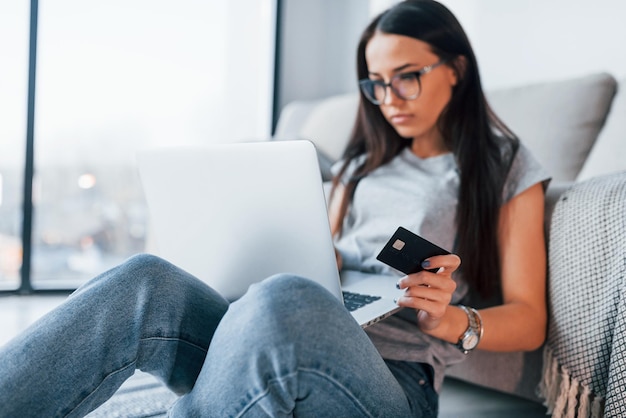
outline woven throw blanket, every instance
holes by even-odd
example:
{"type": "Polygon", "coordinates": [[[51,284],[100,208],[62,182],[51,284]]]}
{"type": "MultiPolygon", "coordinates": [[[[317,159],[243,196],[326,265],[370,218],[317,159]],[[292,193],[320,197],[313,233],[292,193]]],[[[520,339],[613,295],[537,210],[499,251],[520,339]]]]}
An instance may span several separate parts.
{"type": "Polygon", "coordinates": [[[626,180],[626,172],[593,178],[576,184],[565,192],[557,203],[551,220],[549,258],[549,307],[551,316],[545,353],[543,377],[539,391],[553,417],[626,417],[626,180]]]}

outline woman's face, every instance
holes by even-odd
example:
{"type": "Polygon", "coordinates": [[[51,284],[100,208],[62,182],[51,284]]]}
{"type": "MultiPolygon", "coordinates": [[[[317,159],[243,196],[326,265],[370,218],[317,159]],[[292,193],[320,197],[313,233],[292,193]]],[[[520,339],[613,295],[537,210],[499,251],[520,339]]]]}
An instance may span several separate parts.
{"type": "MultiPolygon", "coordinates": [[[[455,71],[447,65],[442,65],[435,68],[430,72],[422,75],[420,79],[421,87],[419,96],[412,100],[404,100],[399,97],[387,87],[385,98],[379,107],[386,120],[393,126],[400,136],[413,139],[413,148],[419,148],[425,150],[431,149],[436,153],[443,151],[444,147],[440,132],[437,127],[437,121],[443,110],[450,100],[453,86],[457,83],[457,77],[455,71]]],[[[381,80],[387,84],[394,75],[418,71],[425,67],[438,63],[441,59],[432,52],[429,44],[410,37],[376,32],[366,46],[365,55],[369,73],[369,78],[373,80],[381,80]]]]}

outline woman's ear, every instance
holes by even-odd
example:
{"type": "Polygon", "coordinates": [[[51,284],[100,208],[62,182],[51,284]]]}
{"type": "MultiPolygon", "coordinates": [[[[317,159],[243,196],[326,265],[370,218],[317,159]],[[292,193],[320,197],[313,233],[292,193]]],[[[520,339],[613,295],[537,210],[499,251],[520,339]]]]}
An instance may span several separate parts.
{"type": "Polygon", "coordinates": [[[460,55],[454,59],[451,66],[454,72],[453,77],[454,77],[453,82],[453,86],[456,86],[457,83],[464,78],[467,66],[467,60],[465,56],[460,55]]]}

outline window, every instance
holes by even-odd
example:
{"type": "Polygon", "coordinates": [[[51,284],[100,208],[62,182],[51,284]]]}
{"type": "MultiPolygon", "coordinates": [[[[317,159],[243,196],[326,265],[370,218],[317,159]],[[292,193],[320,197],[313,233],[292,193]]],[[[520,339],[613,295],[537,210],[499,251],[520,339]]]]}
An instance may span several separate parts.
{"type": "Polygon", "coordinates": [[[23,181],[25,156],[28,72],[29,18],[29,2],[25,0],[0,2],[0,55],[2,59],[0,71],[0,112],[2,123],[0,123],[0,182],[0,290],[15,289],[19,286],[20,271],[22,256],[22,246],[21,235],[22,225],[23,181]]]}
{"type": "MultiPolygon", "coordinates": [[[[150,241],[148,215],[135,165],[135,152],[144,147],[183,145],[265,139],[270,135],[276,0],[241,0],[233,2],[207,2],[199,0],[163,1],[150,0],[91,2],[76,0],[40,2],[39,13],[35,133],[35,171],[33,185],[33,221],[31,279],[34,288],[72,288],[133,254],[146,250],[146,243],[150,241]]],[[[18,135],[16,149],[23,145],[23,135],[18,135]]]]}

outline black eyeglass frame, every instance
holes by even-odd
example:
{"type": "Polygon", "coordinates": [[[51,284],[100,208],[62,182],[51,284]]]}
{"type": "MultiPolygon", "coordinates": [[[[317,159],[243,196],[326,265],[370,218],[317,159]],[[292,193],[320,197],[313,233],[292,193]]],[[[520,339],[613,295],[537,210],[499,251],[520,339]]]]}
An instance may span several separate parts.
{"type": "Polygon", "coordinates": [[[359,81],[360,88],[366,98],[375,105],[380,105],[386,100],[388,88],[399,98],[403,100],[414,100],[418,98],[421,93],[421,76],[430,72],[440,66],[447,63],[447,60],[441,60],[433,64],[426,66],[421,69],[416,71],[400,73],[393,76],[387,84],[381,80],[363,79],[359,81]],[[394,81],[410,75],[415,76],[418,84],[418,90],[416,94],[406,97],[393,86],[394,81]],[[370,94],[370,90],[373,91],[374,85],[378,85],[384,88],[384,94],[382,100],[378,100],[370,94]],[[369,91],[367,86],[372,86],[372,87],[369,91]]]}

